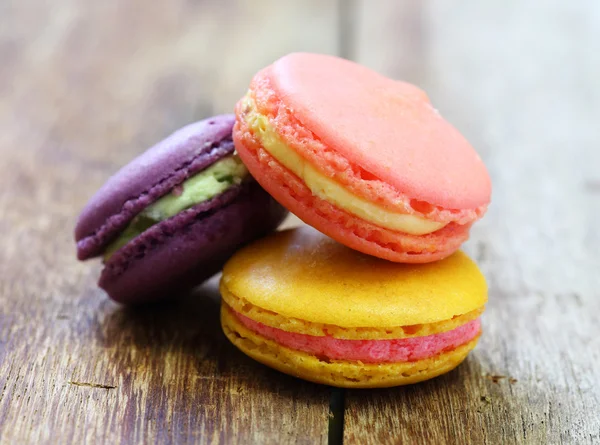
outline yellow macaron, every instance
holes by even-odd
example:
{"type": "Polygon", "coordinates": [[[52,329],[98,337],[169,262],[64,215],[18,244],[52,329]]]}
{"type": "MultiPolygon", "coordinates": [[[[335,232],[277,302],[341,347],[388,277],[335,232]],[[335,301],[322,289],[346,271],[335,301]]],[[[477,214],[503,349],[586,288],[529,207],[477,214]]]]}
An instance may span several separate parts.
{"type": "Polygon", "coordinates": [[[392,263],[354,251],[308,227],[303,227],[274,234],[243,249],[233,256],[224,267],[220,288],[223,299],[221,317],[223,329],[230,341],[242,351],[258,361],[281,371],[310,381],[342,387],[383,387],[415,383],[443,374],[460,364],[475,346],[481,333],[480,317],[487,299],[487,287],[483,276],[473,261],[460,251],[443,260],[423,265],[392,263]]]}

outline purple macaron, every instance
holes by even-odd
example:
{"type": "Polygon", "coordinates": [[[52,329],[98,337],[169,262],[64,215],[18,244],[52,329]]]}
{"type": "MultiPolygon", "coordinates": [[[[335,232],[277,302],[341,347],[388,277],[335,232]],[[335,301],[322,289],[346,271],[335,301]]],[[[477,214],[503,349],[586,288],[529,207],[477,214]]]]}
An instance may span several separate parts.
{"type": "Polygon", "coordinates": [[[75,230],[77,254],[80,261],[105,254],[104,265],[99,284],[113,299],[121,303],[132,304],[165,298],[199,284],[220,270],[225,261],[241,246],[274,230],[288,213],[256,183],[236,156],[231,134],[235,119],[233,115],[220,115],[187,126],[177,131],[142,154],[120,170],[91,198],[80,215],[75,230]],[[185,199],[185,206],[177,202],[180,196],[185,199]],[[196,179],[209,176],[203,182],[196,179]],[[161,217],[156,216],[158,206],[161,217]]]}

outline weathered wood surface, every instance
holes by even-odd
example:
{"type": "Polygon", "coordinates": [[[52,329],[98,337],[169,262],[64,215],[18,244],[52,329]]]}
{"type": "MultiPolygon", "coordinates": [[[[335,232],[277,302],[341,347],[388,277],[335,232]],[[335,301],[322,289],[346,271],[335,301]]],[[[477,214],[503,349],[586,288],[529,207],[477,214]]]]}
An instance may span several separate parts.
{"type": "Polygon", "coordinates": [[[440,1],[365,1],[173,1],[169,3],[63,0],[52,2],[2,2],[0,6],[0,226],[3,236],[0,252],[0,443],[205,443],[325,443],[328,437],[330,389],[289,378],[252,362],[231,348],[218,328],[218,298],[213,281],[186,299],[130,311],[109,302],[95,286],[99,264],[75,262],[71,230],[79,208],[110,173],[147,146],[183,124],[214,113],[228,112],[256,70],[288,51],[303,50],[343,54],[392,76],[415,82],[427,90],[437,108],[471,140],[486,161],[494,181],[493,203],[486,218],[476,226],[466,249],[478,260],[490,282],[490,299],[482,342],[465,364],[447,376],[418,386],[388,390],[345,392],[345,410],[333,407],[347,443],[594,443],[600,442],[600,240],[596,227],[600,217],[600,5],[593,1],[471,1],[458,5],[440,1]]]}
{"type": "Polygon", "coordinates": [[[250,2],[196,2],[98,1],[63,0],[55,2],[3,2],[0,6],[0,227],[2,234],[0,264],[0,442],[10,444],[41,443],[187,443],[191,442],[256,443],[326,443],[330,389],[300,382],[257,365],[235,350],[220,331],[215,282],[188,300],[128,311],[109,301],[94,285],[100,268],[96,261],[82,264],[75,261],[72,229],[78,212],[90,195],[122,164],[181,125],[214,113],[230,112],[234,103],[244,92],[252,74],[275,58],[299,47],[314,51],[336,52],[335,5],[324,7],[319,1],[301,2],[294,6],[271,3],[267,17],[250,2]],[[310,20],[321,32],[309,36],[299,24],[310,20]],[[274,39],[270,36],[287,32],[288,39],[274,39]]]}
{"type": "Polygon", "coordinates": [[[348,392],[346,396],[345,435],[348,443],[442,443],[509,444],[600,443],[600,239],[597,228],[600,215],[600,9],[598,2],[525,1],[469,2],[379,2],[377,11],[365,0],[359,7],[358,46],[354,58],[392,76],[412,81],[426,88],[435,106],[473,142],[489,167],[494,184],[492,205],[486,218],[475,226],[466,250],[477,259],[490,283],[490,299],[484,319],[484,335],[477,349],[456,372],[422,385],[383,391],[348,392]]]}

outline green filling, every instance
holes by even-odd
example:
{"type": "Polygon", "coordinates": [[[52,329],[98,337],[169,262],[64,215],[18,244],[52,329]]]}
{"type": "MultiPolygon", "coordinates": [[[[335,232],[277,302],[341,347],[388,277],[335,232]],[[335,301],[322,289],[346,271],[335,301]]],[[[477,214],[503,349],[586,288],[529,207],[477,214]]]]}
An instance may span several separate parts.
{"type": "Polygon", "coordinates": [[[119,249],[146,230],[157,223],[176,215],[182,211],[209,200],[220,194],[233,185],[240,184],[248,172],[246,168],[237,155],[232,155],[219,161],[182,183],[180,193],[171,193],[164,196],[149,206],[136,216],[115,241],[109,245],[105,252],[104,259],[108,259],[119,249]]]}

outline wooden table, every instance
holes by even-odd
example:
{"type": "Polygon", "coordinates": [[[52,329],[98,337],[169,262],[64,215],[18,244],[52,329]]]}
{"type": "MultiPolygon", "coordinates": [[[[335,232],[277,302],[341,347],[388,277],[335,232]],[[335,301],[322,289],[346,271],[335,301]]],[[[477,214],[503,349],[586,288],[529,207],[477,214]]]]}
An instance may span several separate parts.
{"type": "Polygon", "coordinates": [[[342,443],[532,443],[600,443],[600,4],[595,0],[379,1],[174,0],[167,2],[104,0],[9,1],[0,2],[0,357],[0,441],[4,444],[49,443],[342,443]],[[493,203],[485,219],[476,225],[465,249],[476,258],[489,280],[490,296],[482,341],[464,364],[448,375],[420,385],[396,389],[343,391],[303,382],[258,365],[235,350],[221,333],[218,321],[218,297],[214,280],[188,298],[133,310],[114,304],[94,285],[100,269],[98,262],[77,263],[71,231],[79,209],[112,172],[145,148],[182,125],[215,113],[228,112],[245,90],[253,73],[279,56],[297,50],[338,54],[423,87],[443,114],[468,137],[487,163],[494,182],[493,203]]]}

